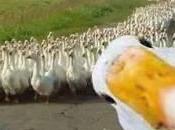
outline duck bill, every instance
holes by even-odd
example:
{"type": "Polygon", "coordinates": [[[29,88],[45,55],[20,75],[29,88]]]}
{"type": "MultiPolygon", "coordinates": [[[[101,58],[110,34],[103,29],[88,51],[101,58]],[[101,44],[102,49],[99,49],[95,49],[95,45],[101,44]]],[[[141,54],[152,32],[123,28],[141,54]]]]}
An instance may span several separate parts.
{"type": "Polygon", "coordinates": [[[140,48],[131,48],[127,50],[116,59],[114,61],[109,68],[107,74],[106,78],[107,84],[109,90],[115,98],[120,100],[135,112],[134,116],[139,115],[140,120],[145,120],[149,124],[155,129],[165,128],[165,130],[175,130],[175,103],[173,104],[175,100],[175,68],[171,66],[150,51],[140,48]]]}

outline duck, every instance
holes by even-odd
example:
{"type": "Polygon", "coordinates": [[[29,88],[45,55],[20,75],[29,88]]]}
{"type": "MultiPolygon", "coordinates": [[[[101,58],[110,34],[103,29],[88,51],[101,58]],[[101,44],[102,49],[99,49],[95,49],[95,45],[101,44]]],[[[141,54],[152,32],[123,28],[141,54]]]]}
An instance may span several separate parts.
{"type": "Polygon", "coordinates": [[[72,50],[68,52],[69,54],[68,53],[69,59],[68,68],[66,74],[67,78],[67,82],[70,89],[72,93],[75,97],[77,97],[79,93],[77,92],[84,90],[87,85],[87,82],[85,78],[84,77],[84,73],[80,72],[82,71],[81,69],[82,68],[84,67],[79,66],[78,67],[76,66],[75,65],[73,62],[74,58],[73,50],[72,50]],[[79,67],[80,67],[82,67],[80,68],[79,67]]]}
{"type": "Polygon", "coordinates": [[[93,87],[96,93],[101,97],[107,101],[110,105],[114,107],[117,113],[120,125],[125,130],[155,130],[162,129],[171,130],[175,129],[175,107],[174,103],[175,97],[175,64],[173,60],[175,56],[174,49],[162,48],[161,49],[153,47],[151,43],[140,38],[136,36],[128,35],[124,35],[126,36],[121,36],[111,42],[100,56],[97,61],[93,70],[92,75],[93,87]]]}
{"type": "Polygon", "coordinates": [[[20,88],[20,83],[18,79],[18,76],[16,76],[16,72],[11,68],[10,63],[10,59],[9,57],[10,53],[7,49],[7,48],[4,47],[2,50],[2,55],[4,62],[3,68],[1,74],[1,76],[2,86],[5,93],[5,100],[6,102],[10,102],[11,101],[10,96],[15,96],[16,94],[16,90],[17,92],[18,88],[20,88]]]}
{"type": "Polygon", "coordinates": [[[49,103],[50,96],[51,96],[55,89],[54,84],[55,86],[55,78],[49,75],[44,74],[44,75],[40,73],[41,68],[40,57],[38,53],[33,53],[25,57],[28,59],[31,59],[34,63],[33,69],[33,73],[31,79],[31,84],[33,88],[37,95],[35,95],[35,100],[37,100],[38,95],[39,95],[46,98],[46,103],[49,103]]]}
{"type": "Polygon", "coordinates": [[[19,83],[19,85],[15,86],[14,86],[16,90],[16,94],[20,95],[30,86],[29,81],[30,77],[30,73],[26,68],[25,69],[26,65],[24,57],[24,53],[22,50],[19,54],[19,60],[22,61],[17,64],[19,64],[18,67],[16,63],[15,65],[15,55],[17,55],[15,50],[11,50],[9,54],[9,58],[11,67],[11,70],[14,71],[12,72],[16,74],[15,78],[17,83],[18,81],[19,83]]]}
{"type": "MultiPolygon", "coordinates": [[[[1,74],[0,76],[0,97],[3,101],[5,95],[2,84],[1,74]]],[[[0,60],[0,63],[1,69],[2,70],[4,62],[3,60],[0,60]]],[[[1,71],[1,72],[2,72],[3,71],[1,71]]]]}
{"type": "Polygon", "coordinates": [[[51,54],[51,64],[48,71],[44,73],[45,76],[50,77],[54,80],[54,94],[58,93],[60,90],[63,84],[62,84],[66,78],[65,76],[64,78],[65,74],[63,68],[57,64],[55,63],[56,59],[56,56],[57,52],[55,51],[50,52],[51,54]]]}
{"type": "Polygon", "coordinates": [[[59,82],[58,87],[60,90],[61,88],[62,87],[66,86],[66,71],[63,66],[62,64],[62,60],[61,59],[62,55],[61,51],[57,50],[59,51],[55,51],[53,52],[54,54],[54,60],[53,58],[54,69],[56,76],[58,80],[58,84],[59,82]]]}

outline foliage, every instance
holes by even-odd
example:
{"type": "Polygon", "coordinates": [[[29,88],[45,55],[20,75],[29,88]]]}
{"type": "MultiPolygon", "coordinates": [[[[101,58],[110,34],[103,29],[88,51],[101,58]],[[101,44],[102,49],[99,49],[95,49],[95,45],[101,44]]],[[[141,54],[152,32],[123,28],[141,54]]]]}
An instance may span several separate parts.
{"type": "Polygon", "coordinates": [[[122,21],[128,17],[133,11],[137,7],[144,6],[150,3],[146,0],[99,0],[67,0],[4,0],[0,0],[0,41],[9,40],[13,38],[24,40],[22,39],[29,39],[29,37],[34,36],[38,38],[42,38],[46,36],[50,31],[55,32],[56,35],[67,35],[71,33],[85,31],[86,29],[95,25],[102,26],[111,25],[109,24],[116,23],[122,21]]]}

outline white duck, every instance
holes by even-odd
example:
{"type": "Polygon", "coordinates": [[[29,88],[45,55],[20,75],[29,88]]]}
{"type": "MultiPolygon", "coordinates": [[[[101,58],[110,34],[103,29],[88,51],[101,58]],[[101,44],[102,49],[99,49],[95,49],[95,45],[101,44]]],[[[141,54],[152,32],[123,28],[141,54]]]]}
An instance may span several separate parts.
{"type": "Polygon", "coordinates": [[[5,100],[5,101],[9,102],[10,100],[9,96],[12,95],[16,95],[16,92],[17,88],[20,88],[20,83],[17,76],[16,77],[16,73],[15,71],[11,69],[9,61],[9,53],[6,48],[3,48],[2,55],[4,62],[3,68],[1,73],[2,85],[4,91],[6,95],[5,100]]]}
{"type": "Polygon", "coordinates": [[[41,67],[40,58],[38,55],[33,53],[34,54],[32,54],[26,57],[34,61],[33,72],[33,74],[31,80],[31,84],[33,88],[39,95],[47,97],[47,102],[49,102],[49,98],[52,93],[53,93],[54,89],[55,82],[55,78],[51,76],[47,75],[43,74],[45,75],[41,75],[40,72],[41,67]]]}
{"type": "Polygon", "coordinates": [[[60,51],[56,51],[54,52],[55,54],[53,55],[57,55],[56,56],[53,60],[54,61],[53,65],[54,63],[54,69],[57,76],[57,78],[59,81],[59,83],[60,87],[65,85],[66,83],[66,71],[62,65],[61,56],[62,58],[61,54],[62,56],[62,52],[60,51]],[[59,62],[54,62],[57,61],[59,62]],[[57,56],[58,55],[58,58],[57,56]]]}
{"type": "Polygon", "coordinates": [[[83,90],[85,90],[86,85],[87,87],[87,82],[82,72],[81,72],[82,70],[80,69],[84,67],[76,66],[73,64],[73,60],[74,56],[73,57],[73,53],[72,49],[69,53],[69,66],[67,70],[67,80],[69,87],[75,96],[77,96],[78,92],[78,91],[83,90]]]}
{"type": "MultiPolygon", "coordinates": [[[[59,74],[59,71],[56,71],[60,69],[58,68],[56,68],[55,63],[56,59],[55,61],[56,56],[56,52],[53,51],[49,53],[51,53],[51,64],[48,71],[44,73],[45,76],[50,77],[54,80],[54,91],[55,89],[54,93],[56,93],[61,89],[61,85],[63,84],[61,84],[63,79],[62,80],[61,70],[59,74]]],[[[57,67],[59,67],[58,65],[57,67]]]]}
{"type": "MultiPolygon", "coordinates": [[[[4,93],[5,94],[3,89],[1,76],[0,74],[0,98],[1,96],[4,97],[4,93]]],[[[0,64],[1,70],[3,69],[3,62],[4,64],[3,60],[0,60],[0,64]]],[[[2,72],[3,71],[1,71],[1,72],[2,72]]]]}
{"type": "Polygon", "coordinates": [[[175,65],[172,61],[175,56],[174,50],[173,52],[172,49],[164,51],[157,48],[153,49],[149,43],[143,40],[138,40],[138,38],[134,36],[123,36],[113,41],[102,54],[98,60],[96,64],[92,75],[94,88],[97,93],[105,98],[115,108],[118,113],[120,123],[124,130],[153,130],[158,129],[175,130],[175,107],[174,103],[175,97],[175,65]],[[172,52],[168,54],[168,59],[165,52],[172,52]]]}
{"type": "Polygon", "coordinates": [[[18,68],[15,64],[15,51],[13,50],[11,50],[9,57],[11,66],[11,70],[12,69],[15,74],[16,72],[15,80],[16,78],[16,82],[19,82],[19,85],[18,86],[14,86],[16,90],[16,94],[20,94],[19,95],[23,93],[27,88],[29,88],[30,85],[29,84],[30,75],[29,71],[25,68],[26,66],[24,56],[24,52],[21,52],[20,54],[20,58],[19,58],[21,62],[20,61],[18,68]]]}

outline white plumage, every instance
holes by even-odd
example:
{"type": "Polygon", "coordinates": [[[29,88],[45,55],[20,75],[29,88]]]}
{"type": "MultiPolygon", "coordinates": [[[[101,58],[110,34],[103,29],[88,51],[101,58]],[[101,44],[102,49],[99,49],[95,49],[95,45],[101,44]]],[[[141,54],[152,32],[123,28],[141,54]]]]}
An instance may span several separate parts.
{"type": "MultiPolygon", "coordinates": [[[[160,48],[162,49],[156,48],[149,48],[141,44],[145,44],[140,42],[138,37],[133,36],[124,36],[118,38],[110,43],[109,45],[99,58],[96,64],[92,74],[93,83],[95,91],[101,96],[107,95],[115,101],[115,103],[111,104],[116,110],[118,114],[119,120],[120,123],[124,130],[154,130],[155,126],[150,125],[149,123],[144,117],[125,102],[123,102],[120,98],[113,94],[112,90],[110,89],[107,81],[108,77],[107,78],[110,69],[114,62],[118,60],[119,56],[124,55],[127,49],[130,48],[141,48],[149,51],[149,52],[154,54],[167,64],[167,65],[175,67],[174,60],[175,53],[174,48],[160,48]]],[[[171,106],[170,104],[173,103],[174,95],[175,95],[174,90],[171,91],[171,89],[164,95],[163,99],[161,97],[160,100],[163,100],[163,104],[164,108],[167,114],[167,118],[170,119],[171,126],[175,123],[172,119],[174,119],[174,111],[170,110],[175,107],[174,106],[173,104],[171,106]],[[171,113],[172,115],[169,114],[171,113]]],[[[167,127],[171,128],[168,124],[167,126],[162,122],[161,121],[162,125],[159,127],[165,127],[168,129],[167,127]]],[[[154,82],[154,78],[153,80],[149,82],[154,82]]],[[[158,86],[152,86],[153,88],[158,86]]],[[[146,81],[142,81],[140,82],[144,82],[146,81]]],[[[122,89],[125,90],[125,88],[122,89]]],[[[149,62],[151,61],[146,61],[149,62]]]]}

